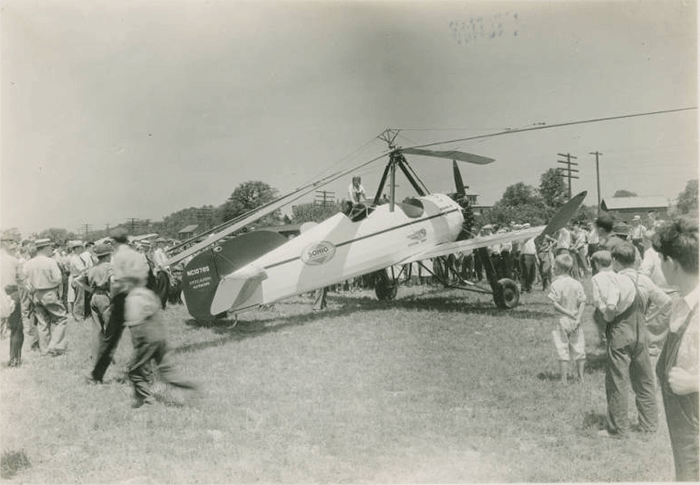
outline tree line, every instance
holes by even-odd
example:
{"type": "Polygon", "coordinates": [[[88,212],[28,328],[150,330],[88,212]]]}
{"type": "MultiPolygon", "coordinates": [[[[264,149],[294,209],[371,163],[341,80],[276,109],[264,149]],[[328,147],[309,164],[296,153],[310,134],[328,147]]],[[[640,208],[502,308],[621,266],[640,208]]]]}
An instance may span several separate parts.
{"type": "MultiPolygon", "coordinates": [[[[240,216],[277,198],[278,190],[261,181],[246,181],[237,186],[226,201],[219,206],[207,205],[182,209],[165,216],[162,221],[136,221],[134,227],[126,223],[113,228],[121,227],[134,234],[157,233],[164,237],[178,239],[178,233],[187,226],[196,225],[197,234],[240,216]]],[[[540,185],[536,187],[519,182],[506,188],[502,196],[487,213],[475,217],[477,227],[487,223],[506,224],[512,221],[520,223],[527,222],[533,225],[543,225],[568,199],[568,190],[560,173],[553,167],[540,175],[540,185]]],[[[292,217],[283,216],[277,211],[261,219],[255,225],[260,226],[310,222],[319,222],[340,211],[340,203],[334,201],[322,205],[312,202],[299,204],[292,207],[292,217]]],[[[685,189],[679,194],[671,214],[698,214],[698,178],[687,182],[685,189]]],[[[30,235],[35,238],[49,238],[58,243],[73,239],[85,238],[85,236],[62,228],[49,228],[30,235]]],[[[573,221],[592,220],[597,215],[595,206],[583,205],[574,217],[573,221]]],[[[111,231],[91,231],[86,239],[95,240],[108,236],[111,231]]],[[[2,229],[2,236],[22,237],[17,228],[2,229]]],[[[627,190],[616,190],[614,197],[627,197],[637,195],[627,190]]]]}

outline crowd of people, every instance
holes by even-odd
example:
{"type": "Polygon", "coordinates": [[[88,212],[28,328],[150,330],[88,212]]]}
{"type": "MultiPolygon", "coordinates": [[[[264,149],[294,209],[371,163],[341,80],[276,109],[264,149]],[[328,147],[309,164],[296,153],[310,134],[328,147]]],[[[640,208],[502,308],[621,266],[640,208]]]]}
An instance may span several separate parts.
{"type": "MultiPolygon", "coordinates": [[[[549,236],[489,246],[487,262],[473,253],[458,253],[446,258],[420,262],[396,268],[409,284],[424,284],[435,278],[443,282],[451,278],[481,280],[488,264],[496,277],[518,280],[524,292],[531,292],[540,284],[558,315],[552,336],[562,382],[567,382],[569,366],[573,363],[577,378],[583,381],[586,358],[585,341],[582,327],[586,303],[594,305],[593,323],[598,332],[598,346],[606,361],[605,390],[607,405],[607,427],[600,434],[621,439],[631,432],[655,433],[658,426],[657,385],[661,392],[671,439],[677,480],[698,481],[698,347],[700,342],[698,311],[698,221],[682,217],[672,221],[656,221],[644,228],[639,216],[634,217],[631,227],[621,230],[605,212],[590,224],[575,222],[549,236]],[[630,386],[634,394],[639,422],[632,426],[628,414],[628,396],[630,386]],[[587,296],[581,280],[591,277],[592,294],[587,296]]],[[[166,341],[162,313],[168,297],[171,275],[162,240],[130,242],[125,232],[118,231],[109,241],[95,244],[72,241],[61,247],[46,239],[18,241],[3,237],[1,243],[2,323],[10,335],[10,367],[21,366],[23,346],[44,356],[62,357],[68,349],[68,319],[92,318],[95,339],[91,347],[93,367],[86,381],[101,384],[125,328],[130,330],[133,352],[128,374],[134,390],[133,407],[154,402],[150,391],[155,363],[162,380],[183,388],[196,389],[198,384],[182,376],[173,361],[166,341]]],[[[529,224],[511,224],[498,228],[486,223],[479,231],[480,237],[528,228],[529,224]]],[[[373,285],[377,275],[348,281],[334,289],[373,285]]],[[[325,308],[327,287],[315,293],[314,311],[325,308]]],[[[350,189],[360,191],[354,180],[350,189]]]]}
{"type": "Polygon", "coordinates": [[[99,244],[70,241],[63,245],[54,244],[50,239],[25,240],[20,243],[11,237],[2,237],[0,258],[2,287],[6,290],[2,296],[2,325],[10,335],[10,368],[21,366],[26,334],[26,348],[43,356],[60,357],[67,352],[69,340],[68,321],[90,318],[93,324],[93,343],[91,347],[92,368],[86,379],[90,384],[101,384],[125,328],[129,328],[134,352],[127,373],[134,389],[133,408],[154,402],[150,390],[155,365],[162,380],[176,386],[191,389],[197,388],[195,383],[182,377],[174,364],[166,342],[162,314],[168,298],[170,275],[164,248],[167,241],[159,237],[154,241],[130,241],[125,231],[117,230],[108,241],[99,244]]]}

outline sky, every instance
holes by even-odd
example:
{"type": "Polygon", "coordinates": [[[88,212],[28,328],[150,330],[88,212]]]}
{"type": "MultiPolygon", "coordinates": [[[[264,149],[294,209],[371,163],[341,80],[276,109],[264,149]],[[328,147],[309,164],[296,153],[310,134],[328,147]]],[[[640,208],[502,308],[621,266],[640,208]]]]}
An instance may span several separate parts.
{"type": "MultiPolygon", "coordinates": [[[[595,151],[599,152],[601,199],[609,198],[619,189],[675,199],[690,179],[698,178],[697,2],[690,1],[401,1],[262,1],[146,0],[137,2],[4,0],[0,4],[0,228],[17,227],[24,235],[54,226],[76,232],[113,226],[133,218],[157,220],[183,208],[222,204],[240,183],[259,179],[284,194],[320,177],[356,167],[388,151],[378,136],[387,128],[400,129],[395,143],[404,147],[447,142],[501,131],[685,108],[691,110],[560,127],[437,145],[433,149],[457,149],[497,159],[488,166],[461,164],[462,177],[484,206],[498,201],[507,187],[519,182],[538,187],[542,172],[562,165],[558,153],[575,155],[579,179],[571,181],[573,193],[588,189],[587,205],[596,205],[595,151]]],[[[432,192],[453,192],[451,161],[415,156],[407,160],[432,192]]],[[[375,192],[385,158],[355,171],[370,194],[375,192]]],[[[350,175],[318,189],[332,191],[337,198],[346,197],[350,175]]],[[[399,179],[398,196],[409,195],[408,183],[399,179]]],[[[312,201],[314,193],[299,202],[312,201]]]]}

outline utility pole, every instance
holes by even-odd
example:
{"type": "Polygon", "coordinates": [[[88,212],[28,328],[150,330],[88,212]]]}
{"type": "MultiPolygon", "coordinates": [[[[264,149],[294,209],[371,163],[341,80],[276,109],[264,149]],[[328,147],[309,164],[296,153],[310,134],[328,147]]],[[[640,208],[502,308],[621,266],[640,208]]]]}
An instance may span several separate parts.
{"type": "Polygon", "coordinates": [[[597,213],[599,213],[601,205],[600,188],[599,164],[599,156],[603,154],[597,151],[595,152],[590,152],[590,154],[595,155],[596,159],[596,171],[597,191],[597,213]]]}
{"type": "Polygon", "coordinates": [[[128,220],[130,221],[131,231],[130,230],[131,235],[135,235],[135,229],[137,218],[129,218],[128,220]]]}
{"type": "Polygon", "coordinates": [[[566,157],[566,160],[559,160],[556,162],[565,164],[568,166],[565,168],[561,167],[557,167],[557,171],[561,171],[562,176],[568,178],[568,198],[571,199],[572,193],[571,179],[579,179],[579,177],[571,174],[574,173],[579,173],[579,170],[570,168],[573,166],[578,166],[578,163],[570,161],[573,159],[577,159],[578,158],[569,154],[570,153],[564,154],[558,153],[557,155],[562,157],[566,157]]]}
{"type": "Polygon", "coordinates": [[[88,238],[88,234],[91,224],[84,224],[85,240],[86,242],[88,238]]]}
{"type": "Polygon", "coordinates": [[[333,201],[334,199],[334,192],[330,191],[322,190],[317,190],[316,193],[316,199],[318,199],[314,202],[321,202],[320,206],[321,205],[325,207],[329,201],[333,201]]]}

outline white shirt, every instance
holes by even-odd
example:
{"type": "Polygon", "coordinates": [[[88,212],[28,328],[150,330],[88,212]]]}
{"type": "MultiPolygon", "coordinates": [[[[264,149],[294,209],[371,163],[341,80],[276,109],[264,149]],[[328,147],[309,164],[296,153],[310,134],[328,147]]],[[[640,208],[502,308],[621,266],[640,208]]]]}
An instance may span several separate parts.
{"type": "Polygon", "coordinates": [[[366,200],[366,194],[364,188],[361,183],[358,187],[355,187],[353,183],[350,183],[348,190],[348,195],[350,200],[354,203],[361,203],[364,197],[366,200]]]}
{"type": "Polygon", "coordinates": [[[661,267],[661,260],[657,251],[652,248],[648,248],[645,252],[639,269],[640,273],[647,276],[658,286],[662,288],[668,288],[669,286],[663,274],[661,267]]]}
{"type": "MultiPolygon", "coordinates": [[[[698,375],[698,351],[700,343],[699,334],[699,314],[696,312],[688,326],[682,338],[679,348],[676,365],[693,374],[698,375]]],[[[676,333],[686,320],[691,310],[697,305],[700,294],[700,289],[696,286],[689,294],[682,298],[678,299],[672,311],[670,323],[670,331],[676,333]]]]}
{"type": "Polygon", "coordinates": [[[592,285],[593,299],[595,305],[601,312],[605,312],[606,308],[608,304],[616,306],[616,314],[618,314],[617,309],[620,298],[620,290],[618,284],[618,275],[610,268],[601,268],[599,272],[591,278],[592,285]]]}
{"type": "Polygon", "coordinates": [[[558,234],[557,241],[557,249],[561,248],[568,249],[571,247],[571,234],[569,230],[565,228],[561,228],[558,234]]]}

